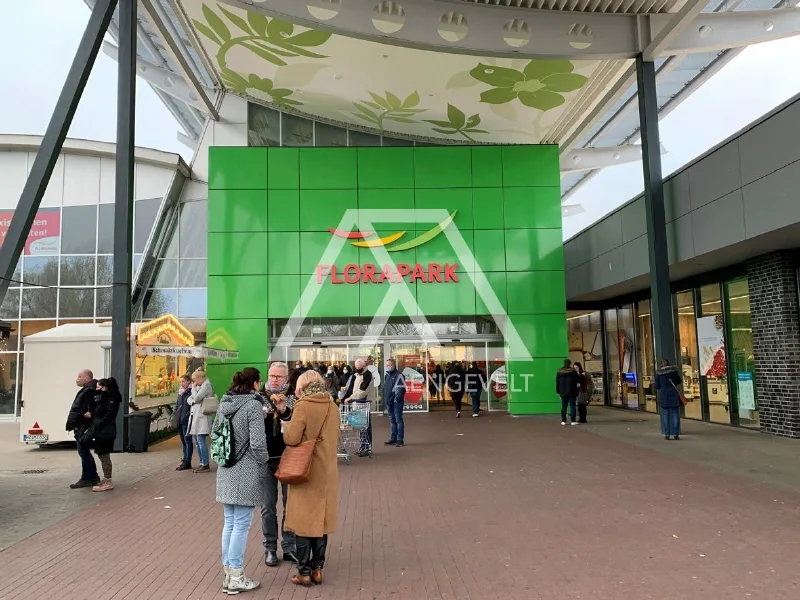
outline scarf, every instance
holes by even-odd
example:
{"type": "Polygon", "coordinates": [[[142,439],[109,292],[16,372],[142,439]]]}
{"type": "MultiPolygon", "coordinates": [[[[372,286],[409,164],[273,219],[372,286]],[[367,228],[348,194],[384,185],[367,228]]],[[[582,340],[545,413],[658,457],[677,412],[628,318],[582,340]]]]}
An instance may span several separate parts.
{"type": "Polygon", "coordinates": [[[322,382],[313,381],[305,387],[300,397],[301,398],[312,395],[323,393],[329,393],[324,383],[322,382]]]}
{"type": "MultiPolygon", "coordinates": [[[[282,394],[288,387],[288,381],[285,381],[279,390],[273,391],[269,387],[265,386],[265,391],[266,397],[268,401],[272,394],[282,394]]],[[[272,412],[273,420],[273,435],[277,435],[280,430],[280,416],[277,411],[272,412]]]]}

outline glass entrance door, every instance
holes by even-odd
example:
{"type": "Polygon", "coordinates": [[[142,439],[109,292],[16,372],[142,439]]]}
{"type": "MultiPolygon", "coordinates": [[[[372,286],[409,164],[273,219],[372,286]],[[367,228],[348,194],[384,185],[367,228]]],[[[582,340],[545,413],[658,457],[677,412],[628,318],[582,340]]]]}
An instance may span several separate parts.
{"type": "Polygon", "coordinates": [[[386,354],[387,358],[392,357],[396,362],[396,367],[403,374],[406,385],[404,411],[422,412],[430,410],[430,399],[433,394],[430,384],[436,379],[429,376],[428,370],[429,360],[426,345],[420,342],[387,342],[388,349],[386,354]]]}

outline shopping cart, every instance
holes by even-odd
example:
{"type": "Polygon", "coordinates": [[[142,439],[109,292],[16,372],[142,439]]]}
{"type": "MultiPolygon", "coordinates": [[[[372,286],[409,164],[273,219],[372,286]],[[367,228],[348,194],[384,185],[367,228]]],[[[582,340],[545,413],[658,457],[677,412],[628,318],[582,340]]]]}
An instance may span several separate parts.
{"type": "Polygon", "coordinates": [[[370,403],[352,403],[340,405],[340,432],[339,449],[336,457],[345,459],[346,464],[350,463],[352,456],[357,454],[366,447],[369,458],[372,454],[372,449],[367,437],[367,431],[370,421],[370,403]]]}

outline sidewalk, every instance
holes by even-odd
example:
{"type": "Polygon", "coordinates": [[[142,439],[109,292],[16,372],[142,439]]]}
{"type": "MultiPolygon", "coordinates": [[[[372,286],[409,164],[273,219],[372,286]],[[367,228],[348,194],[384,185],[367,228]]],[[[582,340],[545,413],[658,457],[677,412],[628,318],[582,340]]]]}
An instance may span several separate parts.
{"type": "MultiPolygon", "coordinates": [[[[451,414],[408,415],[406,448],[377,448],[375,457],[340,465],[340,530],[331,538],[325,586],[304,590],[290,585],[291,567],[268,570],[263,564],[258,521],[254,523],[247,556],[247,569],[264,587],[248,597],[272,600],[314,598],[352,600],[494,599],[689,600],[760,598],[796,600],[800,595],[800,579],[794,558],[800,550],[800,496],[666,454],[670,452],[690,453],[707,443],[693,434],[664,452],[643,446],[649,435],[640,422],[630,424],[639,437],[621,442],[608,436],[621,418],[642,418],[636,414],[599,410],[588,428],[561,426],[549,419],[500,416],[455,420],[451,414]]],[[[222,510],[214,503],[214,476],[175,472],[170,465],[136,484],[120,487],[101,503],[85,509],[0,553],[0,599],[34,598],[135,600],[220,598],[219,538],[222,510]]],[[[737,435],[726,452],[734,458],[747,432],[731,432],[737,435]]],[[[375,441],[385,439],[386,419],[375,420],[375,441]]]]}

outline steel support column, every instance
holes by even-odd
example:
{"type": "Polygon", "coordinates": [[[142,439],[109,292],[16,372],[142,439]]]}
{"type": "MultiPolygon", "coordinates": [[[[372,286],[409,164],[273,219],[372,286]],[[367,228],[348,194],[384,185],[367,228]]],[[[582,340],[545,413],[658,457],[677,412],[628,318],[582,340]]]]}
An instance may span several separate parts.
{"type": "Polygon", "coordinates": [[[3,301],[26,241],[27,237],[57,161],[84,89],[114,12],[118,0],[98,0],[93,9],[42,141],[13,216],[4,242],[0,248],[0,304],[3,301]]]}
{"type": "Polygon", "coordinates": [[[118,452],[127,446],[127,429],[124,425],[124,416],[128,411],[131,394],[131,303],[133,247],[134,168],[134,150],[136,80],[137,0],[119,0],[119,32],[116,159],[116,175],[114,221],[114,246],[113,269],[111,373],[118,381],[123,403],[117,422],[119,434],[116,439],[115,448],[118,452]]]}
{"type": "Polygon", "coordinates": [[[675,365],[676,355],[674,324],[671,297],[663,181],[659,132],[655,66],[653,62],[644,61],[641,54],[636,59],[637,80],[644,179],[644,189],[650,274],[651,302],[651,311],[653,322],[656,360],[666,359],[675,365]]]}

